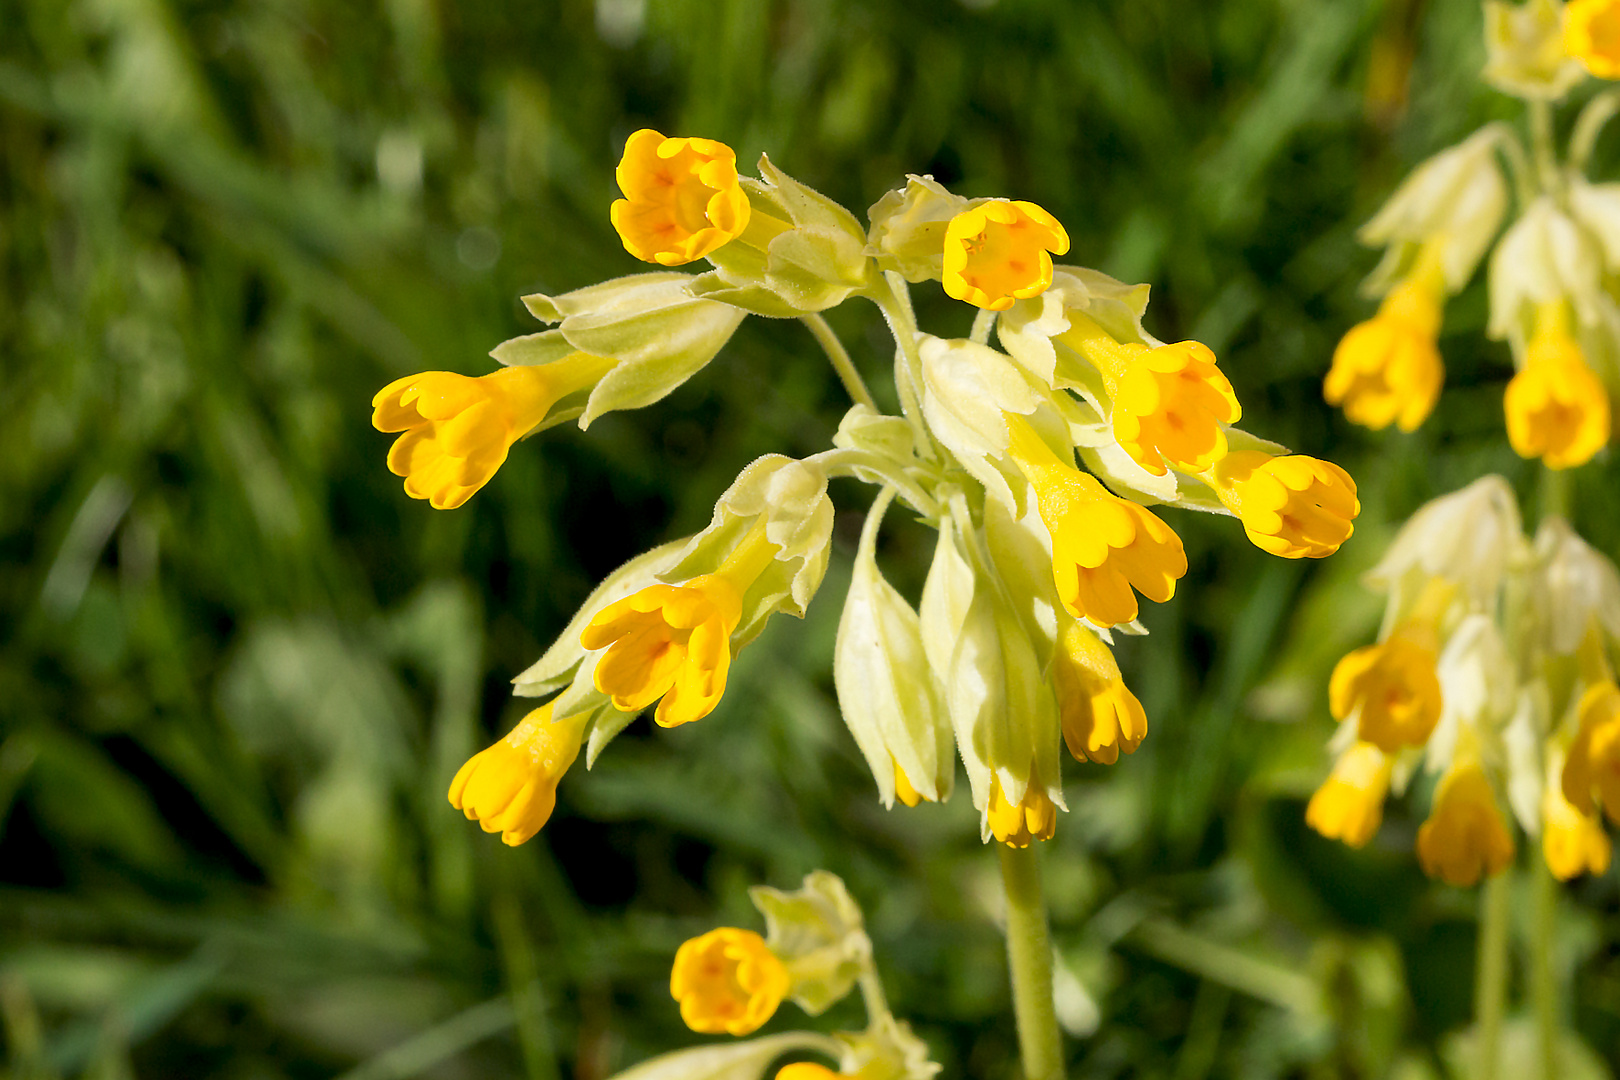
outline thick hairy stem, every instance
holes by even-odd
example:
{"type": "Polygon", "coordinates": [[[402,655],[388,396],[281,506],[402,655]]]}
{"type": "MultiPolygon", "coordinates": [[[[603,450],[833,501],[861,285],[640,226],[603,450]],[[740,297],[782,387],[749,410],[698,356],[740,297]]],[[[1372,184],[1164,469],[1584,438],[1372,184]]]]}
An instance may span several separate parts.
{"type": "Polygon", "coordinates": [[[1481,906],[1476,973],[1475,1004],[1474,1076],[1479,1080],[1497,1080],[1501,1032],[1505,1002],[1508,959],[1510,871],[1506,871],[1487,878],[1481,889],[1481,906]]]}
{"type": "Polygon", "coordinates": [[[1063,1058],[1054,1002],[1052,956],[1046,909],[1035,847],[1017,848],[999,843],[1001,868],[1007,903],[1007,936],[1010,973],[1023,1070],[1026,1080],[1059,1080],[1063,1075],[1063,1058]]]}

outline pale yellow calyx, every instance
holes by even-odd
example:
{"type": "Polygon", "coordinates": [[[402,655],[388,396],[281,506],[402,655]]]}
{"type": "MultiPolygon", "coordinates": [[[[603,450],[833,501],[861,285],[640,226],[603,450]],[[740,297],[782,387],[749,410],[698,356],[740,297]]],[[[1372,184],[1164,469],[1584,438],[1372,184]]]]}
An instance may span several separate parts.
{"type": "Polygon", "coordinates": [[[1498,806],[1489,781],[1478,762],[1469,761],[1455,764],[1443,776],[1436,789],[1430,816],[1419,829],[1417,840],[1418,857],[1425,873],[1456,886],[1471,886],[1483,876],[1498,874],[1512,862],[1515,846],[1498,806]]]}
{"type": "Polygon", "coordinates": [[[732,655],[731,637],[741,620],[743,596],[753,582],[775,558],[777,549],[766,540],[763,515],[715,573],[701,575],[678,585],[654,584],[597,612],[581,634],[581,645],[588,650],[606,649],[593,672],[596,689],[610,696],[616,709],[637,712],[658,700],[655,722],[667,728],[698,720],[712,712],[723,696],[732,655]]]}
{"type": "Polygon", "coordinates": [[[1594,801],[1601,804],[1604,813],[1611,822],[1620,823],[1620,690],[1612,680],[1587,686],[1578,704],[1579,730],[1569,750],[1562,777],[1562,793],[1582,814],[1591,815],[1595,813],[1594,801]]]}
{"type": "Polygon", "coordinates": [[[1605,387],[1587,364],[1583,352],[1569,330],[1568,305],[1561,300],[1537,306],[1534,331],[1526,350],[1525,365],[1509,383],[1503,400],[1509,441],[1521,457],[1540,458],[1547,467],[1560,470],[1587,463],[1609,442],[1612,409],[1605,387]]]}
{"type": "Polygon", "coordinates": [[[1422,746],[1440,718],[1443,700],[1436,668],[1439,644],[1434,618],[1419,612],[1400,624],[1384,641],[1352,651],[1339,661],[1330,677],[1329,700],[1331,714],[1341,723],[1353,714],[1358,716],[1358,736],[1387,753],[1394,753],[1404,746],[1422,746]]]}
{"type": "Polygon", "coordinates": [[[1032,777],[1023,797],[1017,805],[1010,803],[1002,790],[999,779],[992,778],[991,792],[987,816],[991,831],[996,839],[1012,847],[1027,848],[1033,840],[1049,840],[1055,833],[1057,809],[1044,789],[1032,777]]]}
{"type": "Polygon", "coordinates": [[[1174,595],[1175,582],[1187,571],[1186,555],[1178,535],[1147,509],[1111,494],[1093,477],[1060,460],[1023,417],[1005,413],[1010,439],[1008,453],[1035,491],[1039,513],[1052,537],[1054,579],[1060,599],[1071,614],[1103,627],[1134,620],[1138,614],[1137,592],[1158,603],[1174,595]]]}
{"type": "Polygon", "coordinates": [[[1559,783],[1551,783],[1544,789],[1542,811],[1542,852],[1549,869],[1559,881],[1569,881],[1586,872],[1599,877],[1607,872],[1612,858],[1612,844],[1595,814],[1583,812],[1566,798],[1559,783]]]}
{"type": "Polygon", "coordinates": [[[668,138],[649,128],[631,134],[615,174],[625,198],[613,202],[609,216],[627,251],[640,260],[674,267],[701,258],[741,235],[749,224],[752,209],[737,176],[735,152],[722,142],[700,138],[668,138]]]}
{"type": "Polygon", "coordinates": [[[1378,431],[1394,423],[1403,431],[1414,431],[1432,412],[1444,380],[1444,369],[1437,343],[1445,293],[1444,276],[1438,256],[1426,254],[1436,245],[1427,245],[1411,275],[1396,285],[1381,303],[1377,315],[1349,330],[1337,345],[1323,389],[1327,403],[1341,407],[1350,421],[1378,431]]]}
{"type": "Polygon", "coordinates": [[[1133,753],[1148,731],[1144,708],[1124,682],[1112,652],[1098,636],[1078,621],[1068,621],[1059,640],[1052,671],[1059,704],[1061,729],[1066,746],[1077,760],[1114,764],[1120,752],[1133,753]]]}
{"type": "Polygon", "coordinates": [[[555,807],[557,784],[577,757],[583,739],[588,713],[553,719],[551,702],[527,714],[506,737],[468,760],[453,778],[448,795],[450,803],[470,820],[478,821],[484,832],[500,832],[502,842],[513,847],[529,840],[543,827],[555,807]]]}
{"type": "Polygon", "coordinates": [[[786,965],[773,953],[759,934],[745,929],[721,927],[681,944],[671,970],[670,988],[672,996],[679,1003],[682,1019],[692,1031],[708,1034],[748,1035],[771,1018],[790,988],[791,980],[786,965]]]}
{"type": "Polygon", "coordinates": [[[594,385],[615,364],[614,360],[576,352],[549,364],[508,367],[477,378],[448,372],[425,372],[395,380],[374,395],[372,423],[379,432],[401,432],[387,458],[389,470],[404,479],[405,492],[413,498],[426,499],[436,510],[457,508],[488,482],[506,459],[511,446],[541,423],[560,399],[594,385]]]}
{"type": "Polygon", "coordinates": [[[1243,451],[1229,454],[1203,476],[1226,507],[1238,516],[1250,541],[1263,550],[1285,558],[1321,558],[1334,553],[1353,534],[1353,523],[1360,510],[1355,481],[1338,465],[1303,455],[1272,456],[1261,451],[1243,451]]]}
{"type": "Polygon", "coordinates": [[[1307,806],[1305,818],[1307,825],[1326,838],[1340,840],[1352,848],[1361,848],[1372,839],[1381,824],[1383,803],[1389,786],[1394,761],[1376,746],[1366,742],[1358,742],[1338,758],[1329,777],[1313,795],[1307,806]]]}
{"type": "Polygon", "coordinates": [[[989,200],[953,216],[945,231],[943,260],[943,284],[947,295],[987,310],[1000,311],[1011,307],[1015,300],[1037,296],[1052,284],[1052,254],[1062,255],[1069,250],[1069,239],[1061,224],[1041,207],[1025,201],[989,200]]]}
{"type": "Polygon", "coordinates": [[[1564,9],[1563,43],[1568,53],[1575,58],[1594,76],[1611,80],[1620,78],[1620,3],[1615,0],[1572,0],[1564,9]]]}

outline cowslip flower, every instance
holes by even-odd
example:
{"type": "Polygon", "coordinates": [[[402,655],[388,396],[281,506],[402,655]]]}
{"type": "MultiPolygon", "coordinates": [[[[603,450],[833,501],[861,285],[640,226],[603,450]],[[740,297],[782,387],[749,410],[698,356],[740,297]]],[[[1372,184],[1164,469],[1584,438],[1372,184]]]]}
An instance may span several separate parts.
{"type": "Polygon", "coordinates": [[[600,610],[586,625],[579,638],[585,650],[607,649],[594,669],[594,684],[620,711],[637,712],[658,701],[654,721],[667,728],[698,720],[712,712],[723,696],[732,655],[731,637],[742,618],[742,598],[753,581],[774,561],[777,549],[766,539],[763,515],[715,573],[696,576],[679,585],[661,584],[649,586],[600,610]]]}
{"type": "Polygon", "coordinates": [[[1010,413],[1005,417],[1010,437],[1008,453],[1034,488],[1040,515],[1052,537],[1052,563],[1057,592],[1067,610],[1077,618],[1087,618],[1100,627],[1136,620],[1139,610],[1136,592],[1158,603],[1173,597],[1176,580],[1186,573],[1187,563],[1181,540],[1169,526],[1143,507],[1109,493],[1094,477],[1062,462],[1025,420],[1010,413]]]}
{"type": "Polygon", "coordinates": [[[1077,760],[1113,764],[1121,751],[1133,753],[1147,733],[1147,718],[1139,700],[1124,683],[1117,662],[1108,646],[1093,632],[1078,621],[1072,621],[1064,628],[1053,662],[1052,674],[1059,705],[1062,733],[1066,746],[1077,760]]]}
{"type": "Polygon", "coordinates": [[[703,257],[741,235],[750,222],[750,203],[739,182],[734,151],[722,142],[700,138],[667,138],[655,130],[642,129],[629,136],[615,175],[625,197],[612,203],[609,216],[627,251],[640,260],[670,266],[681,265],[703,257]]]}
{"type": "Polygon", "coordinates": [[[1469,886],[1478,882],[1482,875],[1495,875],[1510,865],[1514,852],[1514,841],[1506,826],[1487,777],[1477,760],[1455,763],[1439,780],[1430,816],[1419,829],[1416,847],[1424,872],[1456,886],[1469,886]]]}
{"type": "Polygon", "coordinates": [[[835,1080],[844,1075],[818,1063],[810,1062],[793,1062],[782,1067],[775,1073],[775,1080],[835,1080]]]}
{"type": "Polygon", "coordinates": [[[1324,386],[1324,397],[1329,404],[1342,407],[1348,420],[1377,431],[1394,423],[1403,431],[1415,431],[1434,409],[1445,376],[1437,342],[1442,317],[1443,281],[1438,265],[1399,282],[1386,296],[1374,317],[1351,328],[1337,345],[1324,386]]]}
{"type": "Polygon", "coordinates": [[[1329,709],[1336,720],[1345,721],[1353,714],[1359,717],[1358,736],[1389,754],[1405,746],[1423,746],[1441,716],[1442,692],[1436,669],[1438,657],[1438,637],[1432,622],[1416,617],[1400,625],[1384,641],[1354,650],[1339,660],[1329,680],[1329,709]]]}
{"type": "Polygon", "coordinates": [[[724,926],[684,942],[677,951],[671,971],[670,990],[689,1029],[701,1033],[740,1036],[754,1032],[772,1016],[792,986],[788,970],[757,932],[724,926]]]}
{"type": "Polygon", "coordinates": [[[947,295],[987,310],[1000,311],[1010,307],[1015,300],[1039,295],[1051,285],[1053,273],[1052,254],[1063,255],[1070,249],[1067,233],[1054,217],[1032,202],[991,199],[955,215],[947,226],[944,239],[943,284],[947,295]]]}
{"type": "Polygon", "coordinates": [[[1324,837],[1340,840],[1352,848],[1361,848],[1372,839],[1381,824],[1383,802],[1390,784],[1393,760],[1376,746],[1366,742],[1357,742],[1340,756],[1328,778],[1313,795],[1306,808],[1306,824],[1324,837]]]}
{"type": "Polygon", "coordinates": [[[1579,730],[1570,748],[1562,776],[1562,789],[1565,796],[1581,813],[1594,814],[1594,794],[1608,819],[1620,825],[1620,688],[1612,681],[1603,681],[1587,687],[1578,704],[1579,730]]]}
{"type": "Polygon", "coordinates": [[[1569,881],[1586,872],[1599,877],[1607,872],[1612,856],[1612,845],[1595,814],[1583,812],[1564,795],[1559,779],[1560,769],[1554,764],[1551,781],[1544,787],[1542,807],[1542,852],[1548,868],[1559,881],[1569,881]]]}
{"type": "Polygon", "coordinates": [[[468,760],[457,772],[449,788],[448,801],[487,832],[500,832],[502,842],[512,847],[528,841],[544,826],[554,809],[558,783],[579,754],[589,713],[554,718],[551,702],[527,714],[507,736],[468,760]]]}
{"type": "Polygon", "coordinates": [[[1620,79],[1620,3],[1615,0],[1572,0],[1564,9],[1563,41],[1566,51],[1575,58],[1594,76],[1605,79],[1620,79]]]}
{"type": "Polygon", "coordinates": [[[1580,346],[1569,332],[1567,307],[1561,300],[1538,306],[1534,332],[1526,348],[1524,367],[1511,379],[1503,398],[1509,442],[1522,458],[1540,458],[1548,468],[1560,469],[1583,465],[1608,443],[1610,432],[1610,404],[1606,389],[1587,364],[1580,346]]]}
{"type": "Polygon", "coordinates": [[[372,424],[385,433],[402,432],[386,459],[391,472],[404,478],[404,489],[410,497],[428,500],[435,509],[456,509],[487,483],[504,462],[512,445],[540,425],[557,401],[595,384],[615,364],[613,360],[576,352],[552,363],[508,367],[477,378],[448,372],[425,372],[395,380],[374,395],[372,424]]]}
{"type": "Polygon", "coordinates": [[[987,813],[989,828],[996,839],[1010,846],[1021,848],[1028,847],[1033,841],[1050,839],[1055,833],[1057,809],[1044,787],[1032,776],[1021,800],[1015,804],[1008,800],[998,779],[992,779],[991,792],[987,813]]]}
{"type": "Polygon", "coordinates": [[[1229,454],[1204,476],[1223,504],[1239,517],[1250,542],[1271,554],[1287,558],[1321,558],[1334,553],[1351,536],[1360,508],[1355,482],[1339,465],[1304,455],[1273,456],[1259,451],[1243,451],[1229,454]]]}

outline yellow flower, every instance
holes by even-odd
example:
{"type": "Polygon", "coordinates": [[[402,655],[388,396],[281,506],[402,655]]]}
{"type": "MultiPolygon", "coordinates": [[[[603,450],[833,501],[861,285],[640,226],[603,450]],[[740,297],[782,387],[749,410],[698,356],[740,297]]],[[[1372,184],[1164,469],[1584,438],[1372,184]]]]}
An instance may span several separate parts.
{"type": "Polygon", "coordinates": [[[992,777],[988,819],[992,832],[996,839],[1013,847],[1028,847],[1033,840],[1047,840],[1054,836],[1057,810],[1047,793],[1032,774],[1022,800],[1016,805],[1011,804],[1003,793],[999,779],[992,777]]]}
{"type": "Polygon", "coordinates": [[[477,378],[446,372],[426,372],[395,380],[374,395],[372,423],[381,432],[403,432],[387,455],[390,472],[405,478],[404,489],[412,498],[427,499],[437,510],[459,507],[494,476],[514,443],[540,424],[558,400],[594,384],[616,361],[577,352],[557,361],[540,365],[507,367],[477,378]]]}
{"type": "Polygon", "coordinates": [[[1594,793],[1610,821],[1620,824],[1620,690],[1613,681],[1604,681],[1588,687],[1578,705],[1579,731],[1571,746],[1562,776],[1562,793],[1582,814],[1595,814],[1594,793]]]}
{"type": "Polygon", "coordinates": [[[903,804],[909,807],[916,807],[923,800],[932,802],[936,800],[919,792],[910,781],[897,761],[891,756],[895,781],[896,794],[903,804]]]}
{"type": "Polygon", "coordinates": [[[1338,465],[1303,455],[1271,456],[1259,451],[1244,451],[1228,455],[1205,475],[1224,505],[1238,515],[1251,542],[1264,551],[1286,558],[1320,558],[1334,553],[1353,532],[1353,522],[1360,510],[1355,481],[1338,465]]]}
{"type": "Polygon", "coordinates": [[[1186,572],[1187,560],[1178,535],[1147,509],[1109,493],[1095,478],[1061,461],[1022,417],[1006,414],[1010,438],[1009,453],[1035,490],[1039,513],[1052,537],[1054,577],[1060,599],[1070,613],[1102,627],[1135,620],[1140,609],[1133,589],[1157,603],[1172,598],[1176,580],[1186,572]]]}
{"type": "Polygon", "coordinates": [[[1372,839],[1381,824],[1383,803],[1389,786],[1393,762],[1383,751],[1368,742],[1358,742],[1340,756],[1328,778],[1313,795],[1307,807],[1305,817],[1307,825],[1326,838],[1340,840],[1352,848],[1361,848],[1372,839]]]}
{"type": "Polygon", "coordinates": [[[682,1019],[694,1032],[743,1036],[756,1030],[773,1015],[790,988],[790,976],[784,963],[772,952],[758,933],[744,929],[721,927],[683,943],[675,955],[670,982],[671,995],[679,1002],[682,1019]]]}
{"type": "Polygon", "coordinates": [[[1607,872],[1612,856],[1612,845],[1601,824],[1595,817],[1580,810],[1565,797],[1559,785],[1550,783],[1544,792],[1542,850],[1549,869],[1559,881],[1569,881],[1583,873],[1600,876],[1607,872]]]}
{"type": "Polygon", "coordinates": [[[629,136],[615,176],[625,197],[612,203],[609,216],[627,251],[642,261],[674,266],[700,259],[742,234],[750,220],[750,203],[739,182],[734,151],[721,142],[699,138],[667,138],[652,129],[642,129],[629,136]]]}
{"type": "Polygon", "coordinates": [[[776,548],[766,540],[763,515],[716,573],[697,576],[680,585],[657,584],[645,588],[600,610],[581,633],[581,645],[587,650],[606,649],[594,670],[594,684],[620,711],[638,711],[659,700],[654,721],[667,728],[701,719],[715,708],[723,695],[732,656],[731,637],[742,618],[742,597],[754,580],[775,558],[776,548]]]}
{"type": "Polygon", "coordinates": [[[485,832],[500,832],[503,843],[514,847],[532,838],[547,822],[555,806],[557,784],[579,754],[588,714],[583,713],[554,720],[551,702],[527,714],[506,737],[474,756],[459,769],[449,788],[448,800],[470,820],[477,820],[485,832]]]}
{"type": "Polygon", "coordinates": [[[775,1075],[775,1080],[835,1080],[844,1075],[818,1063],[808,1062],[794,1062],[780,1068],[775,1075]]]}
{"type": "Polygon", "coordinates": [[[1535,331],[1527,347],[1525,366],[1511,379],[1503,399],[1509,441],[1520,456],[1528,458],[1540,457],[1548,468],[1560,469],[1583,465],[1608,443],[1610,432],[1610,404],[1605,387],[1586,363],[1581,348],[1568,331],[1566,307],[1561,301],[1538,308],[1535,331]]]}
{"type": "Polygon", "coordinates": [[[1397,284],[1385,298],[1374,318],[1353,327],[1338,344],[1324,386],[1324,397],[1331,405],[1342,405],[1347,419],[1377,431],[1394,422],[1402,431],[1415,431],[1433,410],[1445,376],[1437,344],[1444,284],[1437,271],[1417,274],[1397,284]]]}
{"type": "Polygon", "coordinates": [[[1474,885],[1482,875],[1498,874],[1510,864],[1514,853],[1514,841],[1507,829],[1486,776],[1477,761],[1453,766],[1444,774],[1438,786],[1429,818],[1418,830],[1417,851],[1425,873],[1456,886],[1474,885]]]}
{"type": "Polygon", "coordinates": [[[1421,746],[1426,742],[1441,714],[1442,694],[1436,670],[1438,644],[1432,625],[1420,620],[1406,622],[1382,642],[1354,650],[1339,661],[1330,677],[1329,702],[1333,717],[1341,722],[1359,709],[1359,737],[1389,754],[1405,746],[1421,746]]]}
{"type": "Polygon", "coordinates": [[[1063,255],[1069,248],[1069,238],[1059,222],[1038,205],[1023,201],[989,200],[953,216],[946,228],[943,259],[943,283],[946,294],[992,312],[1009,309],[1015,300],[1037,296],[1049,287],[1053,276],[1051,254],[1063,255]]]}
{"type": "Polygon", "coordinates": [[[1565,7],[1563,37],[1565,49],[1595,76],[1606,79],[1620,78],[1620,3],[1615,0],[1573,0],[1565,7]]]}
{"type": "Polygon", "coordinates": [[[1059,703],[1061,730],[1067,747],[1077,760],[1114,764],[1121,750],[1132,754],[1147,733],[1147,718],[1139,701],[1124,682],[1112,652],[1096,634],[1076,620],[1065,626],[1054,661],[1053,678],[1059,703]]]}

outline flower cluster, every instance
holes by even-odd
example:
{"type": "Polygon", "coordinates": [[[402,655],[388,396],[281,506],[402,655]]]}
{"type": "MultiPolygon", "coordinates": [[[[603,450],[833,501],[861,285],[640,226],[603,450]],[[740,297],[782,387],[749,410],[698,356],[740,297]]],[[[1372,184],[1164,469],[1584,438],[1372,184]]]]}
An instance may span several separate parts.
{"type": "Polygon", "coordinates": [[[1504,802],[1528,836],[1539,837],[1548,867],[1562,880],[1607,870],[1612,850],[1597,811],[1620,823],[1620,701],[1610,657],[1620,638],[1620,575],[1612,563],[1581,540],[1561,518],[1547,518],[1532,541],[1523,534],[1512,490],[1495,475],[1425,505],[1404,527],[1366,581],[1388,592],[1389,602],[1378,643],[1352,651],[1337,664],[1329,685],[1330,709],[1342,726],[1332,743],[1338,758],[1307,807],[1306,820],[1319,833],[1360,848],[1377,833],[1387,792],[1405,788],[1419,771],[1436,778],[1428,818],[1417,834],[1417,853],[1426,873],[1456,885],[1469,885],[1508,866],[1516,849],[1504,802]]]}
{"type": "Polygon", "coordinates": [[[1385,256],[1364,287],[1382,300],[1375,316],[1346,332],[1335,351],[1323,394],[1354,422],[1379,430],[1393,423],[1407,432],[1420,426],[1435,406],[1444,377],[1438,342],[1444,301],[1465,286],[1489,251],[1490,337],[1509,342],[1517,370],[1503,394],[1506,431],[1515,452],[1558,470],[1586,464],[1609,443],[1612,399],[1620,387],[1620,183],[1592,183],[1585,170],[1595,138],[1620,105],[1614,91],[1596,96],[1576,120],[1563,150],[1554,144],[1551,107],[1589,75],[1620,77],[1620,3],[1615,0],[1531,0],[1521,6],[1489,0],[1486,4],[1487,82],[1529,102],[1529,147],[1510,125],[1495,121],[1420,165],[1360,232],[1364,243],[1385,247],[1385,256]],[[1518,211],[1509,224],[1510,202],[1518,211]]]}
{"type": "MultiPolygon", "coordinates": [[[[436,371],[396,381],[376,396],[376,427],[402,433],[388,460],[410,494],[443,509],[459,505],[490,480],[516,440],[572,418],[584,426],[607,411],[643,406],[664,396],[712,360],[746,315],[805,319],[855,400],[827,451],[799,460],[770,454],[748,465],[718,501],[709,527],[630,561],[600,585],[549,652],[515,680],[517,694],[551,699],[457,774],[450,801],[510,844],[528,840],[550,815],[558,779],[584,747],[587,763],[641,710],[665,727],[700,721],[723,699],[732,660],[776,612],[802,616],[826,570],[833,517],[828,479],[854,476],[881,489],[866,519],[838,632],[834,676],[842,711],[886,805],[946,799],[962,757],[985,836],[1020,846],[1052,835],[1063,801],[1059,746],[1081,760],[1111,763],[1140,744],[1148,722],[1109,649],[1115,632],[1140,633],[1140,600],[1168,601],[1188,566],[1179,536],[1149,506],[1173,505],[1237,517],[1254,545],[1282,558],[1318,558],[1338,550],[1359,510],[1353,480],[1334,464],[1290,453],[1235,427],[1242,406],[1213,353],[1199,342],[1160,343],[1142,327],[1148,291],[1085,268],[1053,264],[1070,246],[1064,227],[1032,202],[962,197],[916,175],[870,208],[869,225],[760,158],[758,179],[738,175],[733,151],[719,142],[642,131],[627,140],[610,217],[628,253],[667,268],[708,259],[704,274],[665,269],[524,302],[549,329],[502,343],[492,354],[504,367],[478,379],[436,371]],[[819,313],[854,296],[875,303],[894,334],[899,415],[882,414],[819,313]],[[895,498],[939,531],[932,565],[917,607],[887,583],[875,560],[879,529],[895,498]],[[971,339],[939,339],[917,329],[907,285],[930,280],[980,310],[971,339]]],[[[737,961],[764,989],[777,984],[768,967],[737,961]]],[[[742,946],[730,938],[704,946],[704,956],[729,956],[742,946]]]]}

